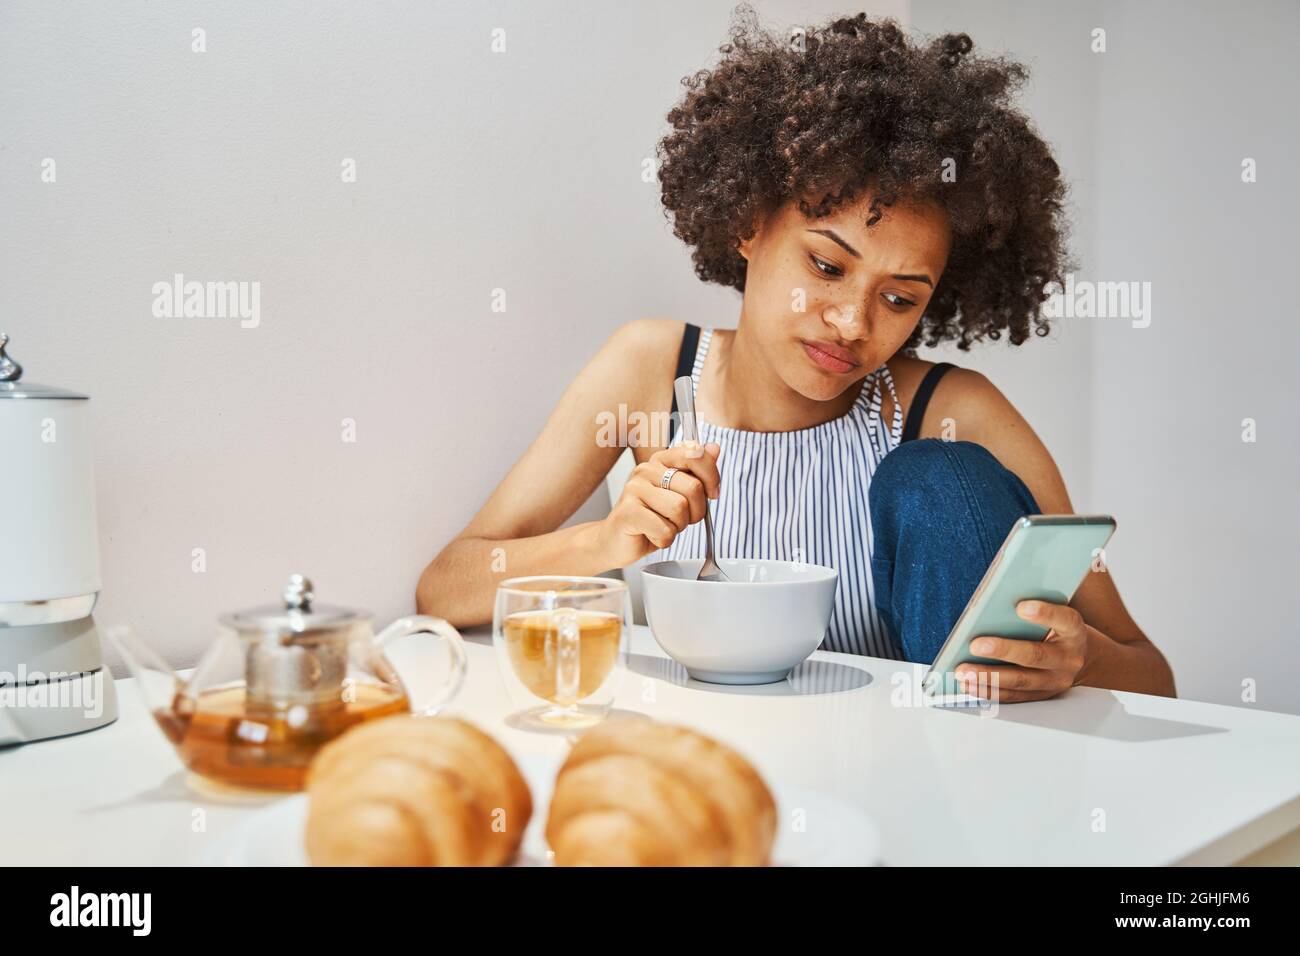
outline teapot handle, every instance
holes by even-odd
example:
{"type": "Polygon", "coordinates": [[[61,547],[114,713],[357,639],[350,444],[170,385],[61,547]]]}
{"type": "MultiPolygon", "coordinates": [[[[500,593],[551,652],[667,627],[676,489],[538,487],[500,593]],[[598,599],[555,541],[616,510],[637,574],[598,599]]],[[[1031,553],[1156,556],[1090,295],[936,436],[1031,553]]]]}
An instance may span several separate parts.
{"type": "Polygon", "coordinates": [[[448,679],[431,700],[418,705],[412,701],[411,708],[413,713],[422,716],[434,716],[455,697],[463,684],[467,668],[467,658],[462,637],[457,630],[444,619],[421,615],[415,615],[395,621],[374,637],[374,646],[382,652],[394,641],[419,633],[433,634],[445,643],[450,664],[448,679]]]}

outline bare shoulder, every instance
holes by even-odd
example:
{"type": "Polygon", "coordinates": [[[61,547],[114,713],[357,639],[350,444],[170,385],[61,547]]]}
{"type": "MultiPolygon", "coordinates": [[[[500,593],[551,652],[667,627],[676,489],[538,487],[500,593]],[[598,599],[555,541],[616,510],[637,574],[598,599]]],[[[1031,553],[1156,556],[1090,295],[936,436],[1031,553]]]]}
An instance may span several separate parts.
{"type": "Polygon", "coordinates": [[[615,329],[567,385],[548,422],[562,428],[585,428],[603,420],[602,416],[613,413],[619,421],[628,421],[633,413],[654,411],[663,391],[671,400],[672,375],[683,322],[659,319],[635,319],[615,329]]]}
{"type": "MultiPolygon", "coordinates": [[[[923,416],[919,437],[940,437],[944,419],[950,417],[954,403],[979,402],[975,395],[980,389],[980,382],[988,382],[980,373],[954,366],[941,377],[932,394],[923,416]]],[[[921,383],[927,374],[938,363],[913,357],[895,356],[887,362],[905,416],[910,413],[921,383]]],[[[882,410],[887,420],[892,411],[891,403],[887,402],[882,410]]]]}
{"type": "MultiPolygon", "coordinates": [[[[1005,398],[982,373],[955,365],[944,373],[934,388],[922,418],[919,437],[951,437],[952,426],[965,420],[967,433],[971,433],[977,421],[1000,412],[999,400],[1005,404],[1005,398]]],[[[911,411],[921,383],[928,373],[937,363],[916,358],[896,356],[887,362],[905,415],[911,411]]]]}
{"type": "Polygon", "coordinates": [[[607,432],[613,415],[621,437],[636,412],[646,411],[660,378],[667,378],[670,391],[675,348],[670,343],[675,335],[679,340],[682,322],[638,318],[614,330],[565,387],[544,426],[461,535],[494,538],[528,537],[553,531],[588,499],[622,452],[622,441],[610,441],[607,432]]]}
{"type": "Polygon", "coordinates": [[[594,361],[599,363],[603,372],[616,376],[625,383],[645,410],[650,410],[663,382],[667,379],[667,394],[671,395],[671,381],[685,325],[683,321],[658,318],[640,318],[625,323],[614,331],[594,361]]]}
{"type": "MultiPolygon", "coordinates": [[[[596,360],[602,364],[601,374],[617,378],[627,396],[628,412],[643,411],[652,421],[657,413],[667,414],[672,404],[673,380],[685,328],[684,321],[662,318],[639,318],[626,323],[614,332],[596,360]]],[[[656,449],[639,446],[634,449],[638,462],[647,458],[656,449]]]]}
{"type": "Polygon", "coordinates": [[[945,374],[934,391],[925,418],[938,437],[945,424],[956,430],[958,438],[984,444],[992,450],[994,443],[1001,446],[1033,436],[1032,429],[1007,397],[986,375],[973,369],[954,367],[945,374]]]}
{"type": "Polygon", "coordinates": [[[972,442],[983,446],[1006,467],[1018,475],[1030,489],[1044,513],[1070,513],[1072,509],[1067,490],[1052,455],[1021,412],[987,376],[975,370],[956,367],[948,371],[935,389],[924,418],[920,436],[972,442]]]}
{"type": "Polygon", "coordinates": [[[928,370],[936,363],[909,357],[895,356],[887,362],[900,402],[906,411],[910,408],[920,382],[928,370]]]}
{"type": "Polygon", "coordinates": [[[643,348],[679,344],[685,328],[685,321],[654,317],[643,317],[626,322],[613,332],[610,341],[617,341],[626,345],[643,348]]]}

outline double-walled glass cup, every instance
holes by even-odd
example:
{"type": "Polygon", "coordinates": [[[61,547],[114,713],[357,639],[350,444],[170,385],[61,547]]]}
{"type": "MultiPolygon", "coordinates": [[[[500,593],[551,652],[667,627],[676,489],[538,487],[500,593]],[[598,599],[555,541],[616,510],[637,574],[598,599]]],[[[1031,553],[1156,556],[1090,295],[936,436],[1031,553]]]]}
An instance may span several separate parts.
{"type": "Polygon", "coordinates": [[[500,671],[515,708],[506,722],[522,729],[563,732],[588,728],[603,720],[611,708],[618,685],[626,669],[627,640],[631,625],[631,606],[626,583],[615,578],[548,576],[510,578],[499,585],[495,602],[493,635],[500,671]]]}

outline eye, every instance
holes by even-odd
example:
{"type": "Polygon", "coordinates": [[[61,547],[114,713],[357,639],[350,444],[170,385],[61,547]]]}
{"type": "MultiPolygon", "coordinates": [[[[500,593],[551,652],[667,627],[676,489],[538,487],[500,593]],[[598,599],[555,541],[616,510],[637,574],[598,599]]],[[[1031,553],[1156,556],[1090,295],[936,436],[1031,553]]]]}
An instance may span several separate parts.
{"type": "Polygon", "coordinates": [[[892,293],[884,293],[883,296],[889,303],[897,308],[910,308],[916,306],[915,302],[892,293]]]}
{"type": "Polygon", "coordinates": [[[814,254],[810,254],[809,258],[814,268],[823,275],[830,277],[838,277],[843,275],[842,270],[814,254]]]}

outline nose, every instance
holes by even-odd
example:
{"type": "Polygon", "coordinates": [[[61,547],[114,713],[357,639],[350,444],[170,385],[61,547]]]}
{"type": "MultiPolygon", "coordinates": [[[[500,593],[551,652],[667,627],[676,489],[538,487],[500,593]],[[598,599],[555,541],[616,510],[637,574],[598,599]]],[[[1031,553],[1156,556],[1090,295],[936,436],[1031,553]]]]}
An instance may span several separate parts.
{"type": "Polygon", "coordinates": [[[855,303],[831,304],[823,312],[824,321],[834,328],[842,340],[849,341],[866,338],[868,333],[868,322],[865,308],[855,303]]]}

